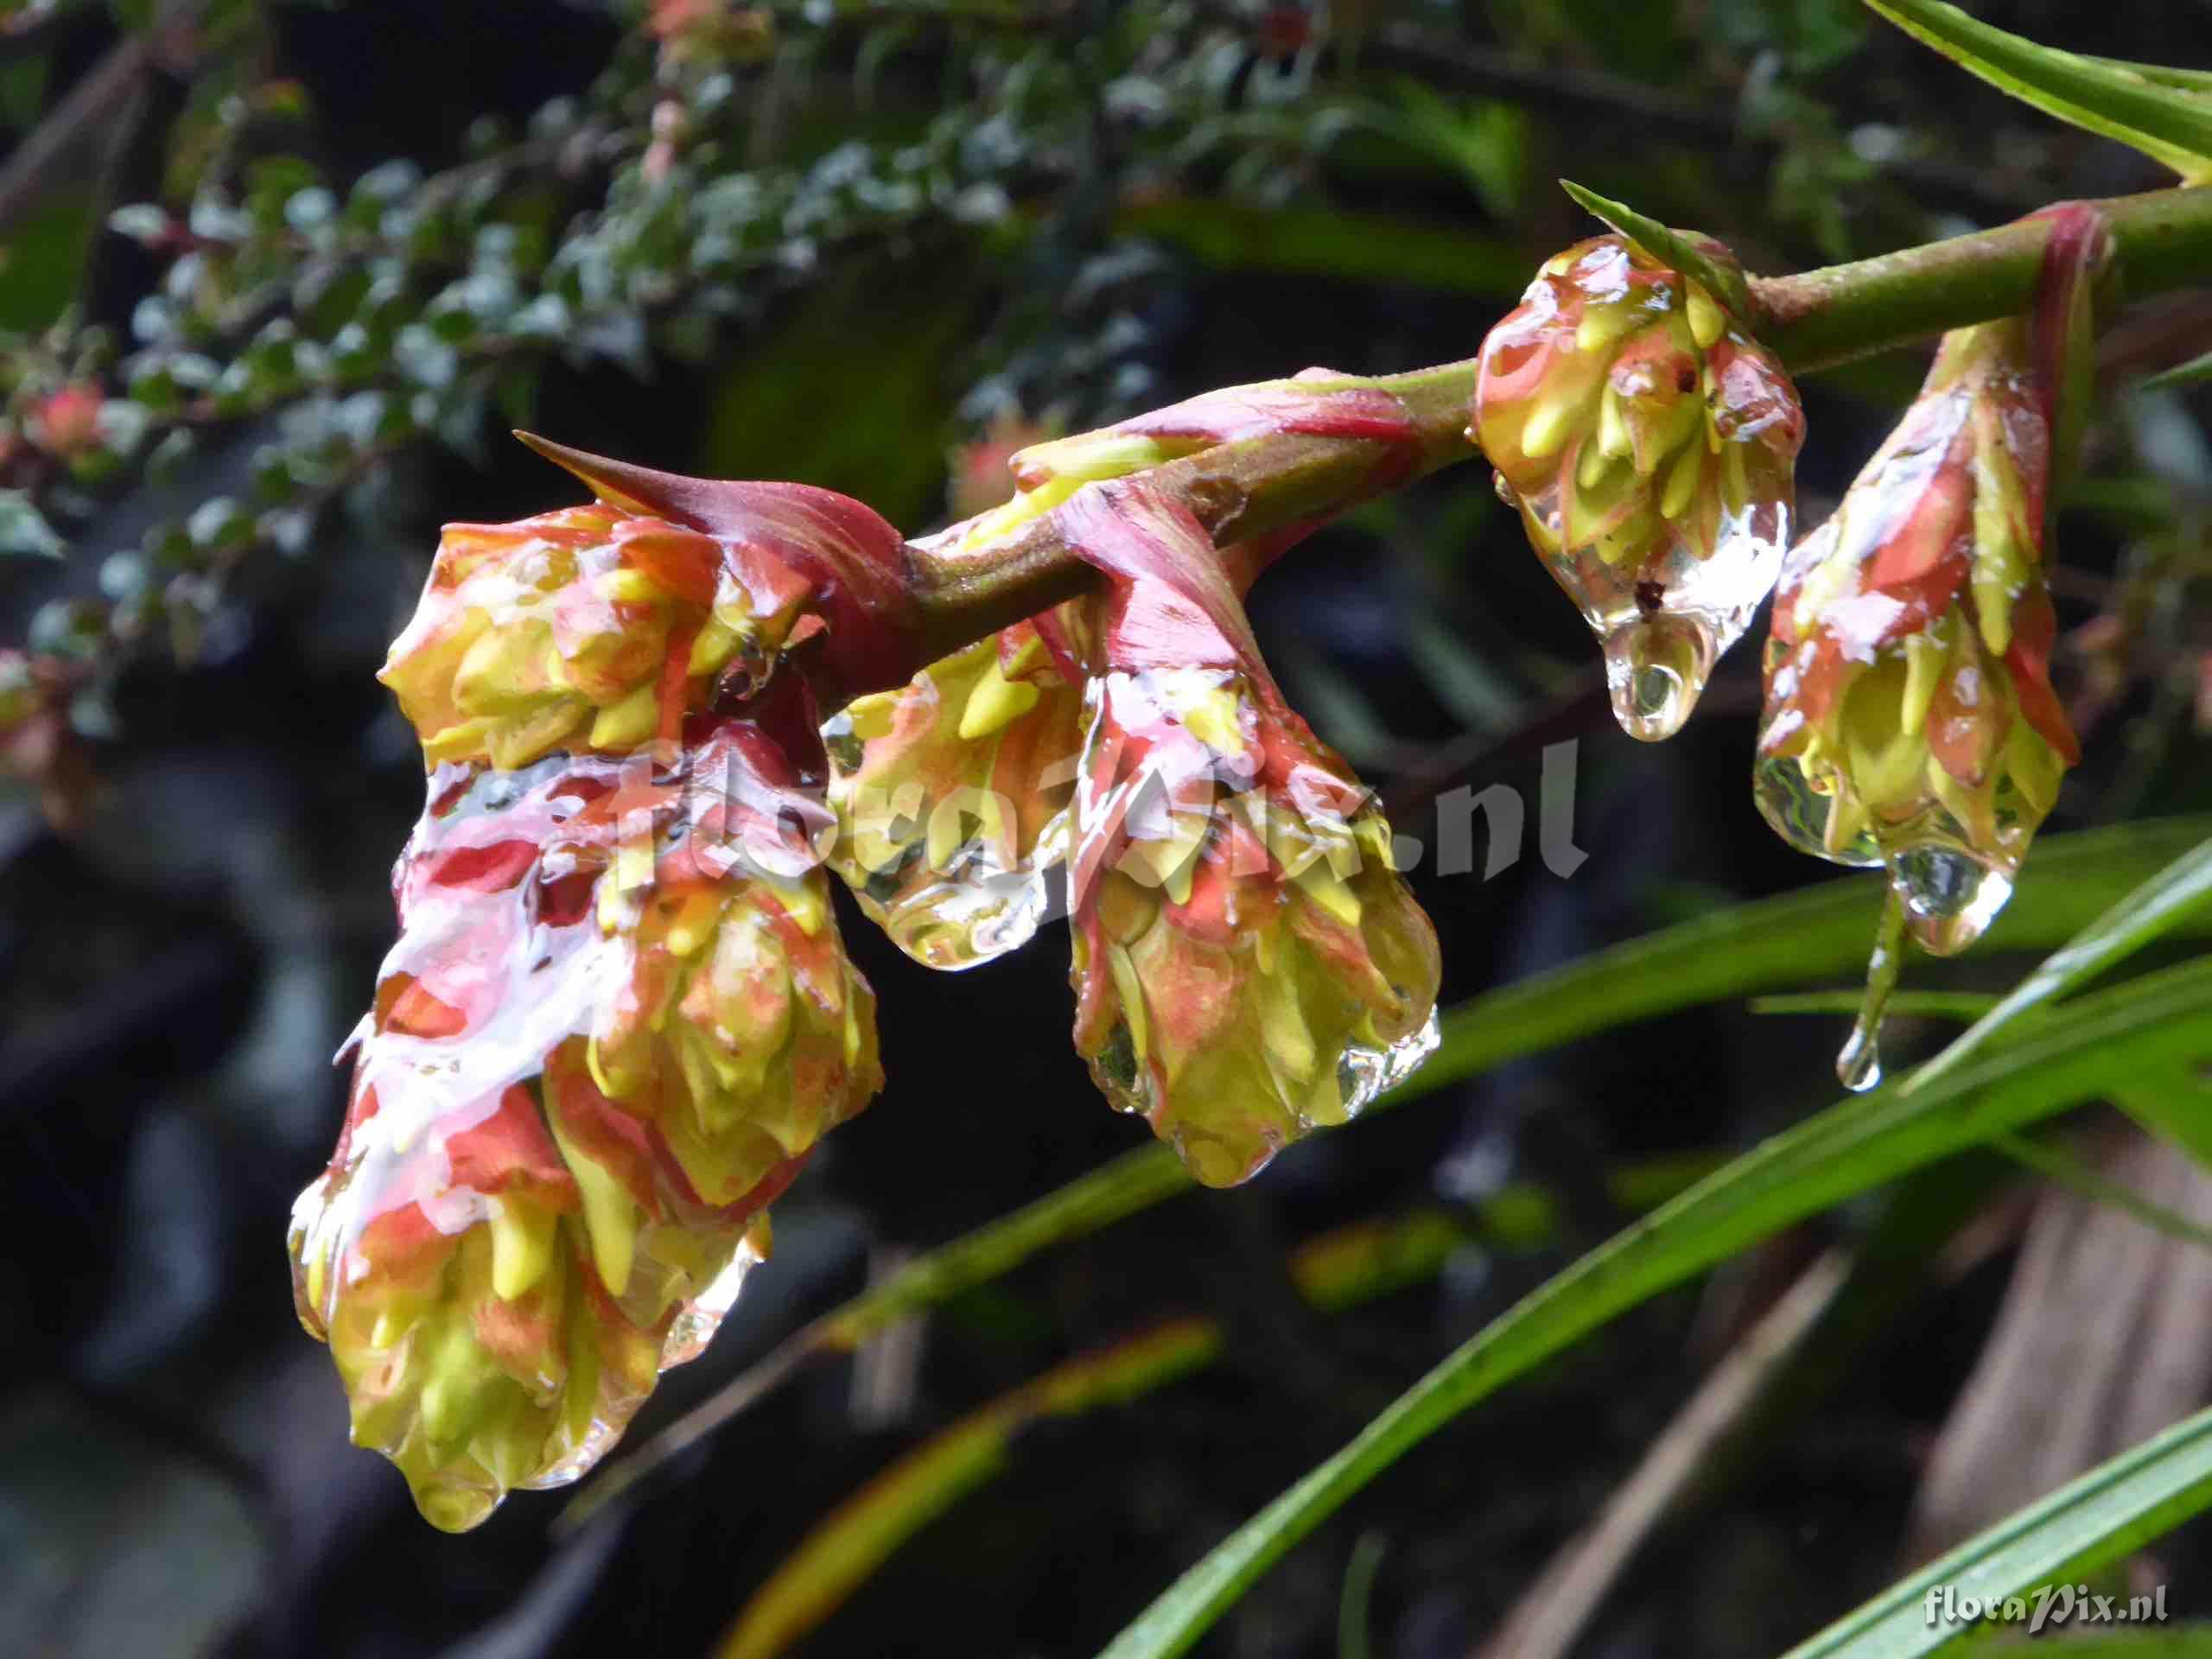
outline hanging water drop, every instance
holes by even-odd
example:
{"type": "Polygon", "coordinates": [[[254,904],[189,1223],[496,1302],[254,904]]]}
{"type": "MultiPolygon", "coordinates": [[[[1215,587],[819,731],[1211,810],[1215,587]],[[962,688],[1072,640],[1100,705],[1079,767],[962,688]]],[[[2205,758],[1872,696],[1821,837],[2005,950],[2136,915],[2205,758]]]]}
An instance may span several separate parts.
{"type": "Polygon", "coordinates": [[[1892,894],[1902,905],[1905,923],[1917,944],[1932,955],[1950,956],[1967,949],[1980,938],[2008,900],[2013,889],[2012,877],[1965,852],[1939,846],[1911,848],[1891,858],[1889,868],[1892,894]]]}
{"type": "Polygon", "coordinates": [[[1697,616],[1659,613],[1643,615],[1604,636],[1604,650],[1609,692],[1617,719],[1626,734],[1645,742],[1664,741],[1681,728],[1701,694],[1718,651],[1713,632],[1697,616]]]}
{"type": "Polygon", "coordinates": [[[1897,893],[1892,888],[1886,896],[1869,961],[1866,992],[1850,1034],[1837,1058],[1836,1066],[1839,1080],[1853,1093],[1870,1091],[1883,1081],[1878,1043],[1885,1012],[1901,971],[1904,952],[1905,912],[1897,893]]]}

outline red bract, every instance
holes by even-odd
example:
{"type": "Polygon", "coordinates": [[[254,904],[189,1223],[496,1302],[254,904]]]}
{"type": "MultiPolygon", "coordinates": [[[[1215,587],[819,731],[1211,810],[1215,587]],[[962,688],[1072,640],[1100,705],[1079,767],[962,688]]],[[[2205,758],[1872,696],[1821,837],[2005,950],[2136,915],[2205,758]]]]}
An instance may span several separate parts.
{"type": "MultiPolygon", "coordinates": [[[[1412,416],[1400,399],[1388,390],[1316,368],[1285,380],[1222,389],[1093,431],[1031,447],[1011,458],[1015,477],[1024,492],[1116,476],[1224,444],[1278,434],[1375,440],[1408,453],[1417,432],[1412,416]]],[[[1394,480],[1402,466],[1387,458],[1378,468],[1376,488],[1394,480]]]]}
{"type": "Polygon", "coordinates": [[[788,644],[808,645],[797,662],[825,703],[838,704],[852,696],[901,683],[918,668],[918,627],[903,537],[864,504],[833,492],[792,483],[709,480],[665,473],[598,456],[523,434],[526,442],[590,485],[602,501],[622,511],[652,515],[710,537],[727,546],[756,550],[797,575],[810,591],[809,605],[823,626],[796,635],[788,644]]]}

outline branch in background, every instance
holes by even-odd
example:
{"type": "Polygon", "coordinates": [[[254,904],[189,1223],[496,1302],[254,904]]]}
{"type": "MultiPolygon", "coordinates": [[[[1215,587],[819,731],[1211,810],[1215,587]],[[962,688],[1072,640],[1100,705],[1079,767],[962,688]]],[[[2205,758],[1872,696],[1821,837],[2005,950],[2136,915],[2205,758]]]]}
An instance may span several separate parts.
{"type": "Polygon", "coordinates": [[[54,181],[54,175],[86,143],[110,143],[118,119],[149,73],[171,66],[187,54],[203,0],[170,0],[155,25],[119,40],[22,141],[0,173],[0,231],[4,231],[33,206],[54,181]]]}
{"type": "Polygon", "coordinates": [[[1850,1258],[1834,1250],[1818,1258],[1712,1370],[1691,1399],[1650,1446],[1630,1478],[1618,1490],[1591,1527],[1568,1542],[1531,1583],[1491,1638],[1477,1649],[1478,1659],[1559,1659],[1569,1652],[1625,1565],[1707,1465],[1714,1448],[1756,1402],[1763,1389],[1831,1306],[1849,1275],[1850,1258]]]}
{"type": "MultiPolygon", "coordinates": [[[[1736,103],[1679,98],[1627,78],[1457,41],[1415,23],[1383,24],[1367,49],[1369,63],[1459,92],[1516,101],[1547,114],[1642,135],[1656,125],[1713,151],[1747,147],[1765,154],[1781,147],[1773,137],[1746,133],[1736,103]]],[[[1995,189],[1983,171],[1917,156],[1886,162],[1884,174],[1919,191],[1992,215],[2018,213],[2035,205],[2017,193],[1995,189]]]]}

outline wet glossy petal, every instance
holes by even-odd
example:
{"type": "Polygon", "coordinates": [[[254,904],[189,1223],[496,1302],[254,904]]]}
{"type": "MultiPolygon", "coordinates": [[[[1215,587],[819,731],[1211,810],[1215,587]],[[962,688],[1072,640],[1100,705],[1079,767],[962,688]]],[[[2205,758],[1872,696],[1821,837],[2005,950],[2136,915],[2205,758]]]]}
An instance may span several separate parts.
{"type": "Polygon", "coordinates": [[[747,690],[765,681],[811,595],[807,582],[773,556],[665,522],[601,505],[562,510],[505,525],[447,525],[418,608],[380,672],[422,740],[427,762],[524,766],[555,751],[626,753],[658,738],[672,738],[686,713],[704,706],[715,685],[733,683],[747,690]]]}

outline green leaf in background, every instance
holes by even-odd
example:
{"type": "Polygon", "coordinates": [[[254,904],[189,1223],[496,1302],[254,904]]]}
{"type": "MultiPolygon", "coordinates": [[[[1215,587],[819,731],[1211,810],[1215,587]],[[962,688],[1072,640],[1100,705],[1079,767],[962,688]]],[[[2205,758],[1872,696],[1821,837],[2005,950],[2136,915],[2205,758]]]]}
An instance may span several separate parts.
{"type": "MultiPolygon", "coordinates": [[[[2043,1586],[2067,1585],[2122,1557],[2212,1505],[2212,1411],[2208,1409],[2133,1448],[1928,1565],[1787,1655],[1785,1659],[1916,1659],[1961,1637],[1963,1628],[1929,1615],[1948,1588],[1958,1601],[2020,1597],[2031,1615],[2043,1586]]],[[[2072,1654],[2084,1650],[2070,1642],[2052,1651],[2072,1654]]],[[[2148,1654],[2175,1650],[2152,1646],[2133,1649],[2148,1654]]]]}
{"type": "Polygon", "coordinates": [[[2137,391],[2151,391],[2188,387],[2212,378],[2212,351],[2160,372],[2138,384],[2137,391]]]}
{"type": "Polygon", "coordinates": [[[1508,224],[1519,216],[1530,147],[1529,121],[1526,112],[1509,104],[1450,97],[1409,76],[1395,82],[1391,90],[1396,108],[1391,125],[1409,143],[1465,177],[1485,210],[1494,218],[1508,224]]]}
{"type": "MultiPolygon", "coordinates": [[[[2119,1627],[2100,1633],[2069,1637],[2063,1648],[2063,1659],[2212,1659],[2212,1624],[2195,1624],[2136,1628],[2119,1627]]],[[[2013,1643],[1987,1649],[1994,1654],[2028,1653],[2040,1656],[2045,1649],[2029,1649],[2013,1643]]]]}
{"type": "Polygon", "coordinates": [[[0,556],[37,556],[60,559],[64,555],[67,544],[40,512],[26,493],[16,490],[0,491],[0,556]]]}
{"type": "Polygon", "coordinates": [[[2212,962],[2204,960],[2096,994],[2044,1019],[2009,1047],[1910,1095],[1894,1085],[1839,1103],[1746,1154],[1666,1207],[1579,1260],[1491,1324],[1372,1420],[1358,1436],[1233,1534],[1167,1590],[1107,1648],[1104,1659],[1164,1659],[1186,1651],[1265,1570],[1379,1473],[1468,1408],[1615,1316],[1796,1221],[1900,1175],[2097,1094],[2111,1077],[2190,1064],[2212,1050],[2212,962]]]}
{"type": "Polygon", "coordinates": [[[714,395],[698,469],[712,476],[791,480],[858,496],[897,524],[916,524],[942,516],[946,450],[956,433],[948,393],[969,336],[976,294],[971,261],[947,249],[933,255],[858,260],[804,296],[790,300],[778,326],[757,334],[714,395]],[[823,387],[863,387],[866,392],[824,407],[823,387]]]}
{"type": "MultiPolygon", "coordinates": [[[[1556,1044],[1703,1002],[1777,988],[1864,967],[1868,885],[1847,877],[1780,896],[1717,911],[1490,992],[1445,1014],[1440,1051],[1389,1101],[1406,1100],[1556,1044]]],[[[2080,833],[2037,843],[2036,865],[1976,955],[2006,950],[2050,949],[2091,925],[2140,884],[2204,839],[2205,819],[2171,819],[2080,833]]]]}
{"type": "Polygon", "coordinates": [[[2044,962],[1998,1004],[1902,1086],[1907,1093],[1925,1087],[1969,1057],[2001,1028],[2024,1014],[2075,988],[2212,904],[2212,839],[2178,857],[2044,962]]]}
{"type": "Polygon", "coordinates": [[[1121,235],[1148,237],[1179,246],[1207,265],[1222,270],[1265,270],[1346,281],[1379,282],[1430,288],[1504,302],[1518,298],[1532,272],[1526,251],[1508,240],[1402,218],[1294,206],[1268,209],[1222,198],[1160,194],[1120,206],[1114,227],[1121,235]]]}
{"type": "Polygon", "coordinates": [[[2212,178],[2212,92],[2185,73],[2088,57],[2048,48],[1984,23],[1942,0],[1866,0],[1873,10],[1993,86],[2050,116],[2126,144],[2171,168],[2191,184],[2212,178]]]}
{"type": "Polygon", "coordinates": [[[1742,272],[1708,256],[1688,237],[1620,203],[1599,195],[1571,181],[1560,180],[1561,188],[1586,210],[1641,246],[1648,253],[1671,269],[1695,280],[1741,321],[1753,315],[1747,283],[1742,272]]]}
{"type": "Polygon", "coordinates": [[[2212,1229],[2165,1205],[2149,1200],[2124,1183],[2109,1179],[2094,1166],[2056,1144],[2049,1144],[2022,1135],[2009,1133],[1993,1138],[1993,1147],[2052,1185],[2086,1200],[2128,1216],[2151,1230],[2198,1249],[2212,1251],[2212,1229]]]}
{"type": "Polygon", "coordinates": [[[2197,1075],[2184,1071],[2168,1076],[2132,1079],[2113,1086],[2112,1102],[2145,1130],[2183,1149],[2209,1168],[2212,1168],[2212,1084],[2197,1075]]]}

